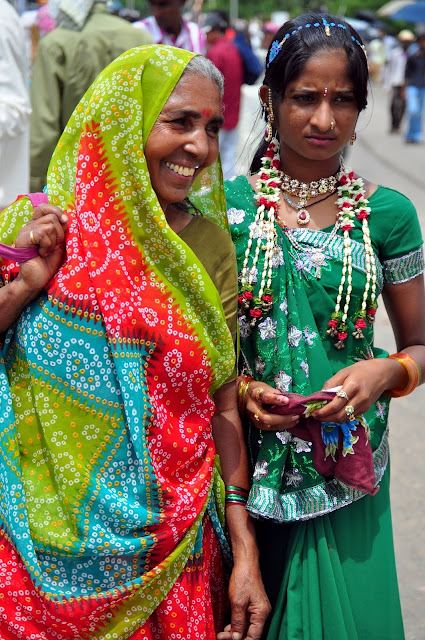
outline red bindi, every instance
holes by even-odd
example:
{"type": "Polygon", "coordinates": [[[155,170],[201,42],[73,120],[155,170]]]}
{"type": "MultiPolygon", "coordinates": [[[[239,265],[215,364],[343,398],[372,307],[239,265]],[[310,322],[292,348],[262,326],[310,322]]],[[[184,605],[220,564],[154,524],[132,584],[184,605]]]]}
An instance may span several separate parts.
{"type": "Polygon", "coordinates": [[[211,117],[212,111],[211,109],[202,109],[201,114],[204,118],[209,119],[211,117]]]}

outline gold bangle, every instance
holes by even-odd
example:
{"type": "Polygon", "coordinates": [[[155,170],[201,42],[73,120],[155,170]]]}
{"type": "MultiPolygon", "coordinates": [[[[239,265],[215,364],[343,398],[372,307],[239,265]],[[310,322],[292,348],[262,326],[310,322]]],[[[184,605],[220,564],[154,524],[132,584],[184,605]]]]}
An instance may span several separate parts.
{"type": "Polygon", "coordinates": [[[407,373],[408,379],[406,386],[401,389],[395,389],[387,391],[387,395],[391,397],[401,397],[410,394],[420,383],[422,374],[421,369],[413,357],[406,353],[400,352],[388,356],[389,359],[397,360],[403,367],[407,373]]]}
{"type": "Polygon", "coordinates": [[[240,415],[242,416],[245,414],[246,402],[246,398],[248,391],[250,385],[253,380],[253,377],[243,374],[238,378],[238,406],[240,415]]]}

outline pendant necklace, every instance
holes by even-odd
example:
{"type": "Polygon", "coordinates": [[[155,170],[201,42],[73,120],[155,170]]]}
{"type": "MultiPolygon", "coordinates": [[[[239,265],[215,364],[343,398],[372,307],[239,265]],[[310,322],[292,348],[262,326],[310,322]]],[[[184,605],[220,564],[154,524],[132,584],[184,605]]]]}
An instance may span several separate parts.
{"type": "Polygon", "coordinates": [[[313,181],[308,184],[297,180],[288,175],[283,172],[281,174],[281,189],[285,200],[290,206],[298,211],[297,216],[297,223],[304,226],[310,222],[310,215],[307,209],[309,199],[320,194],[326,194],[331,195],[336,192],[340,172],[340,168],[337,173],[327,178],[322,178],[317,181],[313,181]],[[288,193],[299,198],[299,203],[294,203],[286,194],[288,193]]]}
{"type": "MultiPolygon", "coordinates": [[[[301,225],[305,225],[309,223],[311,218],[309,213],[307,209],[307,203],[301,200],[300,203],[295,203],[282,191],[283,198],[287,202],[289,206],[298,211],[297,218],[297,223],[301,225]]],[[[336,187],[332,191],[320,199],[309,205],[311,207],[327,199],[333,195],[336,191],[336,187]]]]}

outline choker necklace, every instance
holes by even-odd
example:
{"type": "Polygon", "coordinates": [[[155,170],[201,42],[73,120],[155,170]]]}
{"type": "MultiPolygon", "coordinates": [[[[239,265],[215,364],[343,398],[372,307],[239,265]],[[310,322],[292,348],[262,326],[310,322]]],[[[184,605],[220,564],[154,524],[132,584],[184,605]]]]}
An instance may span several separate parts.
{"type": "Polygon", "coordinates": [[[305,225],[309,223],[310,219],[310,215],[307,209],[309,199],[320,194],[331,194],[335,192],[337,187],[340,170],[328,178],[323,178],[309,183],[301,182],[282,172],[281,173],[281,183],[280,187],[282,191],[285,201],[293,208],[298,210],[297,221],[298,225],[305,225]],[[293,203],[290,199],[284,192],[294,195],[300,199],[298,203],[293,203]]]}
{"type": "MultiPolygon", "coordinates": [[[[362,226],[366,271],[366,281],[360,308],[351,319],[355,330],[351,335],[356,339],[364,339],[362,330],[367,326],[366,321],[373,324],[377,307],[376,296],[377,275],[374,255],[371,243],[368,222],[370,211],[365,193],[363,180],[355,177],[353,172],[342,166],[337,179],[336,188],[338,195],[337,205],[338,209],[334,228],[323,245],[307,249],[294,237],[293,233],[284,222],[279,219],[278,212],[282,182],[282,173],[280,169],[279,141],[273,137],[262,160],[262,167],[258,173],[257,192],[254,197],[257,204],[257,210],[254,222],[250,226],[250,232],[240,278],[241,285],[238,299],[240,316],[245,316],[252,327],[273,308],[273,292],[271,285],[273,270],[273,260],[277,246],[276,223],[282,228],[288,241],[296,250],[310,252],[316,264],[316,277],[320,279],[320,270],[326,249],[331,239],[335,237],[338,230],[342,230],[344,247],[342,270],[335,307],[328,324],[327,335],[332,338],[336,338],[334,345],[337,349],[343,349],[348,335],[348,318],[352,289],[352,251],[350,233],[354,227],[356,219],[362,226]],[[259,290],[255,294],[253,284],[260,254],[264,256],[262,274],[258,273],[259,290]]],[[[329,190],[329,183],[325,190],[329,190]]]]}

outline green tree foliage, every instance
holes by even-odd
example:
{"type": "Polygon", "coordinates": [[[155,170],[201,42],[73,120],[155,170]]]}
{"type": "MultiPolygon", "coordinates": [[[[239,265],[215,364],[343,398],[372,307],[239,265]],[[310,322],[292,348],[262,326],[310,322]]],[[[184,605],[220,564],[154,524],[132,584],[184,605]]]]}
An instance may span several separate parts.
{"type": "MultiPolygon", "coordinates": [[[[239,0],[239,16],[246,19],[257,17],[263,20],[269,20],[272,12],[277,11],[288,11],[292,17],[308,10],[327,10],[331,13],[339,15],[355,16],[356,12],[362,9],[367,9],[375,12],[386,0],[329,0],[326,2],[319,0],[239,0]]],[[[204,11],[207,12],[216,9],[223,9],[229,12],[230,8],[230,0],[204,0],[204,11]]],[[[143,16],[149,15],[148,4],[146,0],[134,0],[135,7],[141,12],[143,16]]]]}

